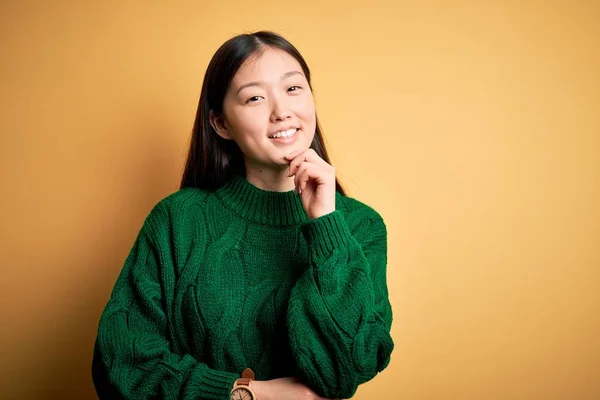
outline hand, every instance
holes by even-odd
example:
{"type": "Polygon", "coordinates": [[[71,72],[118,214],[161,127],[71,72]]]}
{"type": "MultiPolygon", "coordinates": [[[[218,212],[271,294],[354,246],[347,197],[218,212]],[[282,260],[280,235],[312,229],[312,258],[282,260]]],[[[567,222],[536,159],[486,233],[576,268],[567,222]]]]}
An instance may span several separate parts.
{"type": "Polygon", "coordinates": [[[250,388],[255,394],[258,400],[279,400],[283,399],[288,400],[335,400],[321,397],[316,394],[312,390],[295,378],[287,377],[264,381],[256,381],[254,380],[250,382],[250,388]]]}
{"type": "Polygon", "coordinates": [[[335,198],[336,180],[334,168],[320,157],[312,148],[305,151],[298,150],[287,155],[284,158],[290,162],[288,176],[294,176],[296,190],[299,192],[304,209],[310,219],[315,219],[335,211],[335,198]]]}

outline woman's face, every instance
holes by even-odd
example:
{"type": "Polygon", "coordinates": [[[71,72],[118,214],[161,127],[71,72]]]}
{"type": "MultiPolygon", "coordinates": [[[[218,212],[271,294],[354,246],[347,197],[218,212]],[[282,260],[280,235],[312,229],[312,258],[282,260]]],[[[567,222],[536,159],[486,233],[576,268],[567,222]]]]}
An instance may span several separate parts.
{"type": "Polygon", "coordinates": [[[309,148],[314,136],[316,127],[316,116],[313,96],[300,64],[290,55],[284,51],[267,47],[260,56],[248,58],[235,75],[225,96],[222,118],[211,120],[219,135],[228,140],[234,140],[243,152],[247,168],[271,168],[280,169],[288,164],[283,156],[295,150],[305,150],[309,148]]]}

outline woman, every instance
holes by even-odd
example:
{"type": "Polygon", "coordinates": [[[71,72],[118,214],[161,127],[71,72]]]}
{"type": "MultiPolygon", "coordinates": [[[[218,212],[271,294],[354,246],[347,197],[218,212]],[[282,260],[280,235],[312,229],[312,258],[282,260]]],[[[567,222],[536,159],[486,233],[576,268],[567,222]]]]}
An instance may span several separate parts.
{"type": "Polygon", "coordinates": [[[369,207],[346,196],[329,161],[315,111],[308,67],[299,52],[282,37],[269,31],[236,36],[222,45],[210,61],[204,80],[190,148],[180,190],[159,202],[147,217],[119,277],[100,320],[93,361],[93,379],[100,398],[237,399],[243,400],[350,398],[360,384],[371,379],[388,365],[394,345],[390,335],[392,316],[386,282],[386,227],[379,214],[369,207]],[[245,379],[238,379],[247,367],[245,379]]]}

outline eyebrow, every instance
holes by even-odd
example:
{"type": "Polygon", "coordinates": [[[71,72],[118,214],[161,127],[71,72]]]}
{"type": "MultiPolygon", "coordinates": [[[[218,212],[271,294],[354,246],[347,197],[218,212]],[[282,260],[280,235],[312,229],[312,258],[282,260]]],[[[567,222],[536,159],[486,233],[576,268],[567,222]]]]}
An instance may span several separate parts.
{"type": "MultiPolygon", "coordinates": [[[[262,86],[263,82],[255,81],[251,82],[250,82],[243,85],[237,90],[236,95],[244,89],[249,87],[256,86],[262,86]]],[[[291,71],[284,74],[282,76],[280,79],[282,81],[294,75],[305,75],[301,72],[296,70],[295,71],[291,71]]]]}

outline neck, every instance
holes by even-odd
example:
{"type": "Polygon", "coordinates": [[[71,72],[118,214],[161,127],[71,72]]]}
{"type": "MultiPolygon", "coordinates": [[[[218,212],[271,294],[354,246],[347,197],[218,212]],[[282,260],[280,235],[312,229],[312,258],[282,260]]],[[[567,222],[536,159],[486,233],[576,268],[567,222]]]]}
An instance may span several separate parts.
{"type": "Polygon", "coordinates": [[[253,185],[263,190],[278,192],[285,192],[293,190],[295,188],[294,181],[294,177],[287,177],[289,166],[282,166],[278,169],[267,168],[263,167],[257,167],[246,165],[246,180],[253,185]]]}

